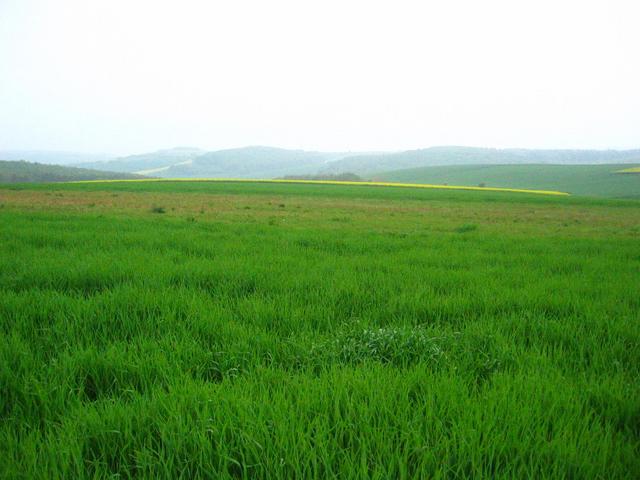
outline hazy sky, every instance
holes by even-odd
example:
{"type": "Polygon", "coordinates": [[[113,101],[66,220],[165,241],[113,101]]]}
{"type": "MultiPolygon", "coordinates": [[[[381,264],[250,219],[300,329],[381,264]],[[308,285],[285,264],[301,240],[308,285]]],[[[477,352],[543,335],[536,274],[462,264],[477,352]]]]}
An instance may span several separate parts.
{"type": "Polygon", "coordinates": [[[512,0],[426,1],[272,0],[266,1],[0,0],[0,149],[42,149],[130,153],[182,145],[213,149],[258,144],[307,149],[340,150],[409,149],[443,144],[556,148],[640,148],[640,2],[636,0],[512,0]]]}

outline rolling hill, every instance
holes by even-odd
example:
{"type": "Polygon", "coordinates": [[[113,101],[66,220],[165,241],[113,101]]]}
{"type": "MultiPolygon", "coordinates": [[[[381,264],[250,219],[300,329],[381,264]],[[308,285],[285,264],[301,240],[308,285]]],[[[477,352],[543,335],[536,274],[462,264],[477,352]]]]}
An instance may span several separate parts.
{"type": "Polygon", "coordinates": [[[524,188],[565,191],[577,195],[595,196],[619,198],[640,198],[640,175],[620,174],[620,170],[630,166],[618,164],[592,165],[536,165],[464,165],[436,166],[397,170],[381,173],[374,176],[376,180],[395,182],[406,182],[432,184],[475,185],[509,188],[524,188]]]}
{"type": "Polygon", "coordinates": [[[261,146],[249,147],[208,152],[195,158],[190,164],[175,165],[165,171],[157,173],[159,175],[169,177],[225,177],[248,178],[270,178],[283,175],[310,174],[314,173],[323,167],[327,163],[344,157],[349,154],[341,153],[321,152],[298,150],[292,150],[261,146]]]}
{"type": "Polygon", "coordinates": [[[56,165],[48,165],[23,161],[0,161],[0,183],[43,182],[58,182],[69,181],[92,180],[126,179],[145,178],[140,175],[126,173],[108,172],[87,169],[56,165]]]}
{"type": "Polygon", "coordinates": [[[84,163],[83,167],[112,171],[119,171],[151,175],[168,178],[230,177],[237,178],[270,178],[283,175],[314,174],[329,162],[351,155],[351,153],[339,153],[292,150],[261,146],[254,146],[205,152],[199,149],[182,147],[139,155],[128,156],[105,162],[84,163]]]}
{"type": "Polygon", "coordinates": [[[351,172],[366,179],[386,171],[441,165],[466,165],[553,164],[562,165],[614,163],[619,164],[640,163],[640,150],[548,150],[504,149],[446,146],[399,152],[328,152],[296,150],[262,146],[247,147],[210,151],[189,147],[180,147],[102,161],[85,162],[74,166],[104,171],[136,173],[167,178],[196,178],[217,177],[240,178],[271,178],[295,175],[337,175],[351,172]]]}

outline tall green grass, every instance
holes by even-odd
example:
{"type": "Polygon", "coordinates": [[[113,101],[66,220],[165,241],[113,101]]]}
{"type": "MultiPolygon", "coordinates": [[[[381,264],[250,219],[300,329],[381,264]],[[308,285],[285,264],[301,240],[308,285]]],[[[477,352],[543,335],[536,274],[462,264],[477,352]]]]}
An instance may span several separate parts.
{"type": "MultiPolygon", "coordinates": [[[[528,236],[463,226],[453,217],[449,231],[416,230],[410,219],[393,218],[394,232],[363,219],[336,222],[328,211],[314,227],[248,221],[239,212],[237,221],[189,220],[175,215],[40,211],[3,208],[0,215],[0,475],[5,478],[473,478],[637,478],[640,471],[640,251],[635,220],[606,236],[548,235],[543,226],[528,236]]],[[[553,214],[562,216],[562,205],[552,204],[553,214]]],[[[623,206],[637,219],[636,207],[623,206]]]]}

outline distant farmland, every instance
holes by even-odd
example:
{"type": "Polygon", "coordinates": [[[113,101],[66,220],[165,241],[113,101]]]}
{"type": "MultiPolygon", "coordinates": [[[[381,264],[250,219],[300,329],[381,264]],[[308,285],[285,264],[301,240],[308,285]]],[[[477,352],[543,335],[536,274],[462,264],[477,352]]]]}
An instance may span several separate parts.
{"type": "Polygon", "coordinates": [[[622,174],[621,170],[633,168],[633,165],[623,164],[593,165],[537,165],[461,165],[425,167],[391,171],[374,175],[375,179],[383,181],[462,185],[483,185],[488,187],[519,188],[565,191],[575,195],[620,198],[640,198],[640,176],[622,174]]]}
{"type": "Polygon", "coordinates": [[[635,478],[640,470],[640,201],[522,193],[353,185],[238,182],[144,182],[0,184],[0,478],[389,478],[635,478]]]}

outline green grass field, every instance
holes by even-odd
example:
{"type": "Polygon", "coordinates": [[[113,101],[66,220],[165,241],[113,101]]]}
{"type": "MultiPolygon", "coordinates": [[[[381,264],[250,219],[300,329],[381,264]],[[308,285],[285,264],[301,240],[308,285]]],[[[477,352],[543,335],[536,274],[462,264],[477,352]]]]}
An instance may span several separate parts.
{"type": "Polygon", "coordinates": [[[629,164],[589,165],[460,165],[427,167],[394,171],[375,175],[375,178],[383,181],[462,185],[473,185],[484,184],[491,187],[522,188],[565,191],[576,195],[618,198],[633,198],[640,199],[640,176],[620,174],[620,171],[634,166],[629,164]]]}
{"type": "Polygon", "coordinates": [[[467,192],[362,186],[154,182],[0,186],[0,478],[639,478],[640,468],[640,202],[491,192],[467,192]]]}

